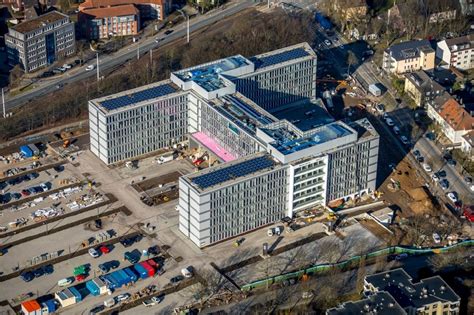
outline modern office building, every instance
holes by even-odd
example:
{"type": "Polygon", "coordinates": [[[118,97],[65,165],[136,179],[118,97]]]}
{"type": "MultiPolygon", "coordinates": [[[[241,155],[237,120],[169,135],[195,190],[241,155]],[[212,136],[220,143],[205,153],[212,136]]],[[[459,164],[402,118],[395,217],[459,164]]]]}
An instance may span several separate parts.
{"type": "Polygon", "coordinates": [[[75,54],[75,33],[74,24],[67,15],[61,13],[56,11],[52,11],[31,20],[26,21],[10,28],[8,34],[5,35],[5,43],[7,47],[8,55],[8,61],[11,66],[20,64],[25,72],[31,72],[43,67],[50,65],[60,58],[69,56],[75,54]]]}
{"type": "Polygon", "coordinates": [[[128,160],[169,147],[176,143],[189,140],[189,147],[209,156],[210,166],[217,160],[221,164],[181,177],[179,182],[180,196],[178,205],[179,217],[179,229],[199,247],[204,247],[266,225],[302,210],[324,205],[335,199],[357,197],[375,190],[379,137],[368,120],[364,119],[348,124],[333,119],[326,110],[322,101],[315,96],[316,68],[316,55],[307,43],[303,43],[251,58],[237,55],[174,72],[169,80],[98,99],[89,101],[91,149],[106,165],[128,160]]]}

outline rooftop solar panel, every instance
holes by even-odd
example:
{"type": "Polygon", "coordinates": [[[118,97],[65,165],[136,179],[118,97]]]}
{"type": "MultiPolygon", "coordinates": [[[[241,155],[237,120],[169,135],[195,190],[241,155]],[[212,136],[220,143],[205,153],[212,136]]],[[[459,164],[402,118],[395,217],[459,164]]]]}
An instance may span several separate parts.
{"type": "Polygon", "coordinates": [[[309,55],[309,54],[305,49],[301,48],[296,48],[292,50],[286,51],[280,53],[259,58],[260,57],[255,57],[250,60],[256,62],[256,68],[262,68],[285,62],[294,59],[305,57],[309,55]]]}
{"type": "Polygon", "coordinates": [[[235,178],[242,177],[257,171],[265,169],[274,165],[275,164],[273,160],[266,156],[262,156],[257,158],[245,161],[228,167],[222,168],[212,172],[192,178],[192,182],[199,186],[200,188],[204,189],[235,178]]]}
{"type": "Polygon", "coordinates": [[[105,109],[109,110],[113,110],[133,104],[152,99],[167,95],[177,91],[178,90],[169,84],[162,84],[164,85],[157,86],[130,94],[102,101],[100,103],[105,109]]]}

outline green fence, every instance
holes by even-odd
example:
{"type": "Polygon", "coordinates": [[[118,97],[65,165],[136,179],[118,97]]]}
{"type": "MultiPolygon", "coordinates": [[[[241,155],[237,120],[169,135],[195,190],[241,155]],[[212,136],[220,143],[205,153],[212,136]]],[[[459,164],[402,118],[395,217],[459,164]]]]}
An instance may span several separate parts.
{"type": "Polygon", "coordinates": [[[285,280],[294,279],[300,279],[305,274],[311,275],[320,272],[327,271],[334,268],[343,269],[358,264],[362,258],[366,259],[370,259],[381,256],[386,256],[392,254],[400,254],[405,253],[411,255],[438,254],[443,253],[458,247],[469,246],[474,245],[474,240],[467,240],[450,246],[435,248],[418,248],[398,246],[390,247],[382,249],[362,255],[354,256],[342,262],[329,264],[322,264],[313,266],[293,272],[270,277],[252,282],[241,286],[241,291],[248,291],[256,288],[273,285],[285,280]]]}

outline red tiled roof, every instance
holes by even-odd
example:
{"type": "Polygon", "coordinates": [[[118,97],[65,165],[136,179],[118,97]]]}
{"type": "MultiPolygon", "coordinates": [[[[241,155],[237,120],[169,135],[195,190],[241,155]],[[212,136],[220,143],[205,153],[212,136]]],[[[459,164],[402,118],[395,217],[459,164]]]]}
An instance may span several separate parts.
{"type": "Polygon", "coordinates": [[[109,7],[101,8],[87,9],[81,12],[81,14],[88,15],[97,18],[114,17],[118,16],[133,15],[138,15],[139,13],[138,9],[133,5],[132,4],[128,4],[126,5],[121,5],[109,7]]]}
{"type": "Polygon", "coordinates": [[[152,4],[164,6],[164,4],[165,0],[86,0],[86,1],[82,3],[78,6],[80,11],[88,9],[105,7],[122,5],[133,4],[152,4]]]}
{"type": "Polygon", "coordinates": [[[41,308],[39,304],[36,300],[31,300],[24,302],[21,304],[24,309],[28,312],[33,312],[38,310],[41,308]]]}
{"type": "Polygon", "coordinates": [[[454,98],[450,98],[439,108],[438,112],[443,119],[456,131],[467,130],[472,130],[474,126],[474,119],[454,98]]]}

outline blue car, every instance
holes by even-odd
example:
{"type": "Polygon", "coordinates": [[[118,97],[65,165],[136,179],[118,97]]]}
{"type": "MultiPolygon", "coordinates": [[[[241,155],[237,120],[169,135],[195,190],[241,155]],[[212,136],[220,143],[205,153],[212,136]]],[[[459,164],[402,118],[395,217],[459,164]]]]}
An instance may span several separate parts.
{"type": "Polygon", "coordinates": [[[34,278],[35,277],[33,273],[28,271],[26,272],[24,272],[20,274],[20,277],[23,281],[28,282],[32,281],[34,278]]]}

